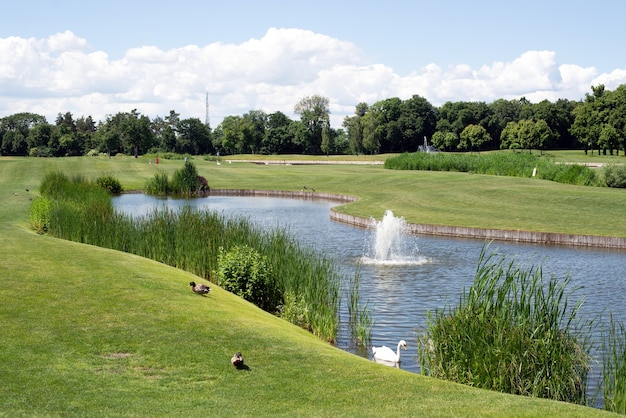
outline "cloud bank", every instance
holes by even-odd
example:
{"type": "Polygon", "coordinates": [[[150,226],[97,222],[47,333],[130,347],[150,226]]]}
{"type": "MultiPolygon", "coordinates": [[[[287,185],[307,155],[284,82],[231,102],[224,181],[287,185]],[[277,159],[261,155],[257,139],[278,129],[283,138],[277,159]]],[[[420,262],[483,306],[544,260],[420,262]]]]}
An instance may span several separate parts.
{"type": "Polygon", "coordinates": [[[20,112],[31,112],[44,115],[52,124],[58,113],[71,112],[76,117],[90,115],[100,121],[108,115],[135,109],[149,117],[166,116],[173,109],[184,117],[205,118],[205,94],[209,95],[210,121],[212,126],[219,124],[225,116],[242,114],[255,109],[271,112],[281,111],[294,119],[293,107],[301,97],[317,94],[330,98],[332,126],[339,128],[344,117],[353,114],[356,104],[363,101],[369,104],[391,97],[406,99],[416,94],[426,98],[432,105],[439,106],[448,101],[484,101],[488,103],[500,98],[509,99],[525,97],[532,102],[564,98],[578,100],[590,93],[592,85],[603,84],[611,90],[626,82],[626,68],[600,74],[594,67],[582,67],[572,63],[558,64],[555,51],[527,51],[511,62],[494,61],[475,69],[461,63],[445,69],[433,63],[402,76],[383,63],[370,62],[356,44],[306,30],[270,28],[263,37],[238,44],[215,42],[204,46],[190,45],[164,51],[157,46],[143,46],[129,49],[120,60],[111,60],[105,51],[93,51],[86,40],[69,31],[52,35],[44,39],[14,37],[0,38],[0,117],[20,112]]]}

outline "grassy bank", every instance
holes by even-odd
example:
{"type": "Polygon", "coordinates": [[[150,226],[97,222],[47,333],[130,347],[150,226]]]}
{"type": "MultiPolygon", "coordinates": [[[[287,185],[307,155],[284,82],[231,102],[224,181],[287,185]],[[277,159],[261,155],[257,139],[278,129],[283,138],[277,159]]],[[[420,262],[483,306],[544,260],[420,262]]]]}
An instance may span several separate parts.
{"type": "MultiPolygon", "coordinates": [[[[126,189],[140,188],[156,169],[143,160],[78,158],[51,160],[21,159],[0,159],[0,230],[2,254],[0,261],[0,322],[3,331],[0,337],[0,416],[278,416],[387,416],[395,414],[414,416],[604,416],[603,411],[557,402],[509,395],[462,386],[379,365],[330,346],[309,333],[264,312],[215,286],[208,298],[192,294],[187,284],[197,276],[133,255],[37,235],[27,229],[28,207],[43,176],[52,169],[94,177],[110,174],[119,179],[126,189]],[[249,370],[235,370],[229,362],[231,354],[243,351],[249,370]]],[[[349,194],[381,188],[389,181],[383,171],[365,167],[273,167],[233,164],[228,166],[198,163],[200,174],[205,175],[212,187],[300,189],[305,181],[312,187],[341,193],[342,181],[349,194]],[[293,173],[278,170],[291,168],[299,168],[293,173]],[[356,186],[346,180],[355,177],[356,186]]],[[[178,170],[181,163],[163,161],[158,169],[178,170]]],[[[376,197],[369,197],[366,208],[377,208],[376,197]]]]}

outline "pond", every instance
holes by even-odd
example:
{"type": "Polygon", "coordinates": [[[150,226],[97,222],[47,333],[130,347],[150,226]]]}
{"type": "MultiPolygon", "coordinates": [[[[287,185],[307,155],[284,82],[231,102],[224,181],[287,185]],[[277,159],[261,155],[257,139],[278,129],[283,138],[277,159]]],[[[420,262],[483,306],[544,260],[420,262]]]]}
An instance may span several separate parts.
{"type": "MultiPolygon", "coordinates": [[[[426,312],[457,304],[461,293],[472,284],[480,253],[486,243],[480,240],[403,235],[396,242],[395,255],[383,261],[377,254],[376,232],[385,226],[366,230],[331,221],[329,214],[336,202],[264,197],[224,197],[214,196],[192,199],[161,198],[139,194],[127,194],[114,198],[114,206],[122,212],[137,215],[147,214],[157,207],[177,208],[187,205],[203,210],[211,210],[229,216],[243,216],[265,228],[285,228],[304,245],[310,245],[323,254],[336,260],[345,276],[352,276],[358,267],[361,279],[360,296],[373,312],[372,338],[370,347],[364,349],[353,345],[348,327],[342,320],[337,344],[339,348],[371,359],[371,346],[385,345],[395,349],[399,339],[407,340],[408,348],[402,354],[401,369],[419,373],[416,342],[417,334],[426,324],[426,312]]],[[[595,318],[606,324],[610,311],[617,321],[626,322],[626,255],[625,251],[537,245],[502,242],[492,242],[490,248],[523,265],[542,267],[545,281],[552,275],[559,279],[570,275],[573,294],[570,303],[585,298],[581,313],[586,318],[595,318]]],[[[592,375],[598,376],[603,366],[601,361],[595,363],[592,375]]],[[[388,214],[392,223],[400,220],[398,214],[388,214]]],[[[601,326],[598,322],[594,337],[598,338],[601,326]]],[[[347,319],[346,307],[342,307],[342,319],[347,319]]],[[[378,218],[388,218],[381,213],[374,215],[378,218]]]]}

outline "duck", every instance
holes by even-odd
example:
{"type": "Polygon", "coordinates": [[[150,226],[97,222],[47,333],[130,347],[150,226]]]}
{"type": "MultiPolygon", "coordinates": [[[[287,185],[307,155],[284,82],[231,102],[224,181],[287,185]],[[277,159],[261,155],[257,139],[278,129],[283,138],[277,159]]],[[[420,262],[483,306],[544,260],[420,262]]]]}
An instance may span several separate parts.
{"type": "Polygon", "coordinates": [[[237,352],[236,355],[235,353],[231,359],[231,362],[235,367],[239,369],[243,367],[244,365],[244,359],[241,352],[237,352]]]}
{"type": "Polygon", "coordinates": [[[209,286],[202,284],[197,284],[193,281],[189,283],[194,293],[203,295],[209,293],[211,290],[209,286]]]}
{"type": "Polygon", "coordinates": [[[400,350],[401,346],[406,351],[407,347],[405,340],[400,340],[397,346],[397,352],[395,352],[390,348],[386,346],[378,347],[371,347],[374,355],[374,359],[378,361],[391,362],[396,363],[400,363],[400,350]]]}

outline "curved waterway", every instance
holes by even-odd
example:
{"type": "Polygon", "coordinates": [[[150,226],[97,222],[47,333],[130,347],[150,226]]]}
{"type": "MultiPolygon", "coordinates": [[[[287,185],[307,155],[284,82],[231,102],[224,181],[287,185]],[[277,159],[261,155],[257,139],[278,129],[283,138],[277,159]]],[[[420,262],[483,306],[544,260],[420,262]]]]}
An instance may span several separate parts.
{"type": "MultiPolygon", "coordinates": [[[[113,199],[115,208],[125,213],[136,215],[144,215],[159,207],[177,208],[187,205],[204,210],[212,210],[227,216],[244,217],[266,228],[285,228],[303,244],[312,246],[318,251],[336,260],[346,277],[352,276],[358,267],[361,276],[360,298],[373,311],[373,324],[371,345],[366,349],[354,346],[346,323],[347,313],[343,303],[338,347],[364,357],[371,358],[371,346],[386,345],[395,349],[399,340],[406,339],[408,347],[402,354],[400,368],[413,372],[419,372],[416,343],[417,335],[426,325],[427,312],[457,304],[461,293],[472,284],[480,253],[486,242],[480,240],[404,235],[394,246],[394,255],[385,261],[376,253],[377,245],[376,228],[366,230],[331,221],[329,211],[337,202],[263,197],[226,197],[214,196],[192,199],[161,198],[139,194],[127,194],[113,199]]],[[[501,242],[492,242],[490,248],[522,265],[541,267],[546,281],[552,275],[559,279],[571,275],[572,303],[584,298],[580,316],[597,319],[593,339],[598,339],[600,331],[608,321],[608,313],[612,312],[615,320],[626,322],[626,251],[563,247],[501,242]]],[[[602,363],[599,358],[594,364],[592,374],[596,376],[601,372],[602,363]]],[[[382,218],[384,213],[371,215],[382,218]]]]}

